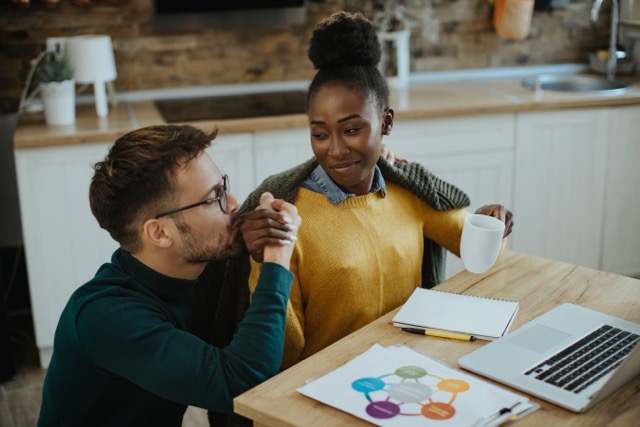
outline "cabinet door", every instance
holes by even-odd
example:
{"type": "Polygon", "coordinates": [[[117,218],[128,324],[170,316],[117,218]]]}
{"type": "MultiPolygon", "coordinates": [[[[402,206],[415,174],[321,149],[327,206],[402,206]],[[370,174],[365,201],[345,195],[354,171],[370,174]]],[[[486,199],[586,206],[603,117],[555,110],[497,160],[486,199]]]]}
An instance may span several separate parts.
{"type": "Polygon", "coordinates": [[[606,187],[604,199],[604,212],[602,269],[614,273],[640,277],[640,201],[638,185],[640,184],[640,106],[615,108],[611,110],[611,131],[607,146],[608,160],[606,187]]]}
{"type": "MultiPolygon", "coordinates": [[[[457,186],[467,193],[471,200],[471,206],[467,208],[471,213],[482,205],[497,203],[512,207],[512,196],[514,129],[514,116],[510,114],[485,116],[401,122],[395,122],[392,135],[384,140],[391,150],[401,156],[422,164],[439,177],[457,186]]],[[[450,277],[463,270],[463,265],[458,257],[451,254],[447,257],[446,277],[450,277]]]]}
{"type": "Polygon", "coordinates": [[[295,129],[272,131],[261,131],[255,133],[255,155],[256,162],[255,167],[257,184],[261,183],[264,179],[273,174],[278,173],[295,166],[313,157],[310,141],[310,134],[308,128],[299,128],[295,129]]]}
{"type": "Polygon", "coordinates": [[[605,108],[544,112],[522,113],[517,116],[516,185],[514,204],[516,219],[512,247],[517,250],[594,268],[599,267],[603,212],[605,172],[607,151],[609,111],[605,108]]]}
{"type": "Polygon", "coordinates": [[[111,254],[119,246],[98,224],[91,212],[88,197],[88,189],[93,173],[92,165],[106,156],[109,144],[89,144],[64,147],[27,149],[16,150],[16,168],[29,284],[37,346],[40,351],[40,362],[43,367],[48,366],[51,354],[55,329],[60,315],[69,297],[74,290],[92,278],[101,264],[110,260],[111,254]]]}
{"type": "Polygon", "coordinates": [[[220,133],[211,146],[206,150],[222,173],[228,175],[231,188],[231,193],[238,199],[239,203],[243,202],[251,191],[255,189],[256,183],[254,166],[253,143],[253,133],[226,134],[220,133]]]}

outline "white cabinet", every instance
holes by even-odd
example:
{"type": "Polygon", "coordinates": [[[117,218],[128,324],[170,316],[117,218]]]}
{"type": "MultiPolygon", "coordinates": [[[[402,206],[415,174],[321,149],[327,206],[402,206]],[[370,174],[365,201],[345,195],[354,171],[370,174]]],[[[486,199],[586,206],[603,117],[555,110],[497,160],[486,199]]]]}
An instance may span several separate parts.
{"type": "Polygon", "coordinates": [[[640,225],[637,220],[640,209],[638,186],[640,180],[640,107],[597,108],[529,113],[522,113],[517,116],[516,187],[514,201],[517,229],[512,240],[514,249],[619,274],[640,276],[640,225]]]}
{"type": "Polygon", "coordinates": [[[616,108],[612,109],[610,115],[611,130],[607,142],[607,171],[604,196],[602,260],[601,269],[619,274],[640,277],[640,115],[640,106],[616,108]]]}
{"type": "Polygon", "coordinates": [[[255,160],[256,186],[269,176],[295,166],[313,157],[310,140],[310,132],[308,128],[293,129],[272,131],[261,131],[255,133],[255,160]]]}
{"type": "Polygon", "coordinates": [[[238,199],[239,203],[243,202],[251,191],[255,188],[256,175],[255,175],[253,142],[254,138],[252,133],[225,134],[220,132],[211,146],[206,151],[214,161],[222,173],[228,175],[232,194],[238,199]]]}
{"type": "MultiPolygon", "coordinates": [[[[439,177],[457,186],[468,194],[471,200],[470,213],[485,204],[499,203],[511,208],[512,197],[514,135],[514,114],[502,114],[474,117],[403,121],[396,121],[391,135],[383,140],[394,153],[420,163],[439,177]]],[[[446,277],[450,277],[463,269],[460,259],[450,253],[447,258],[446,277]]]]}
{"type": "Polygon", "coordinates": [[[99,227],[90,210],[88,197],[90,180],[93,175],[92,165],[105,157],[109,145],[105,143],[46,148],[22,149],[16,151],[16,168],[29,284],[37,345],[39,349],[41,365],[46,368],[51,356],[54,332],[60,315],[71,293],[81,285],[92,278],[100,265],[109,260],[117,245],[106,232],[99,227]]]}
{"type": "Polygon", "coordinates": [[[483,205],[490,203],[500,203],[507,206],[511,205],[513,157],[514,145],[514,114],[497,115],[457,118],[408,121],[395,121],[392,135],[385,137],[383,141],[395,153],[410,160],[421,163],[439,177],[457,186],[467,193],[472,201],[469,210],[474,210],[483,205]]]}
{"type": "Polygon", "coordinates": [[[607,146],[608,142],[609,108],[523,113],[517,116],[516,185],[514,211],[517,216],[512,246],[516,250],[599,269],[602,235],[602,228],[607,146]]]}

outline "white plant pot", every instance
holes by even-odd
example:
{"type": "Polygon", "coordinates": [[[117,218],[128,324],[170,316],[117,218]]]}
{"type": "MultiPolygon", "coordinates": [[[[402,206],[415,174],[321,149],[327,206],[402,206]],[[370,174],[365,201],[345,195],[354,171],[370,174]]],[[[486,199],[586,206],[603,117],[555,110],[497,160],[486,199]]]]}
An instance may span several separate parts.
{"type": "Polygon", "coordinates": [[[45,120],[47,125],[61,126],[64,125],[71,125],[75,123],[75,80],[67,80],[62,82],[58,82],[40,83],[41,93],[44,106],[45,120]]]}

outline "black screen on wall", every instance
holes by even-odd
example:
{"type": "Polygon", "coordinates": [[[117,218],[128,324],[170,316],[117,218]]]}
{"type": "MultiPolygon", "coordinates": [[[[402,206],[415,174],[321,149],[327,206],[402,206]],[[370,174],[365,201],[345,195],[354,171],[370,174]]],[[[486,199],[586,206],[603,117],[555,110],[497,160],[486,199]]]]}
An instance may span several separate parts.
{"type": "Polygon", "coordinates": [[[195,31],[225,27],[253,27],[303,25],[306,21],[306,0],[239,0],[206,2],[201,0],[152,0],[152,26],[158,32],[195,31]]]}

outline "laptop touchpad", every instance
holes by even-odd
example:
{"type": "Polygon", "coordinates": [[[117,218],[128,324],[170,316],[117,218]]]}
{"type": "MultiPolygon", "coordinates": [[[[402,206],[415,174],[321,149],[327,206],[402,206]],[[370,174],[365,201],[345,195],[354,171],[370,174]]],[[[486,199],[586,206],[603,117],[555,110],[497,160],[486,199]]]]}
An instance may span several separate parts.
{"type": "Polygon", "coordinates": [[[563,341],[572,335],[543,325],[537,324],[524,331],[508,339],[509,342],[521,346],[539,353],[541,353],[563,341]]]}

